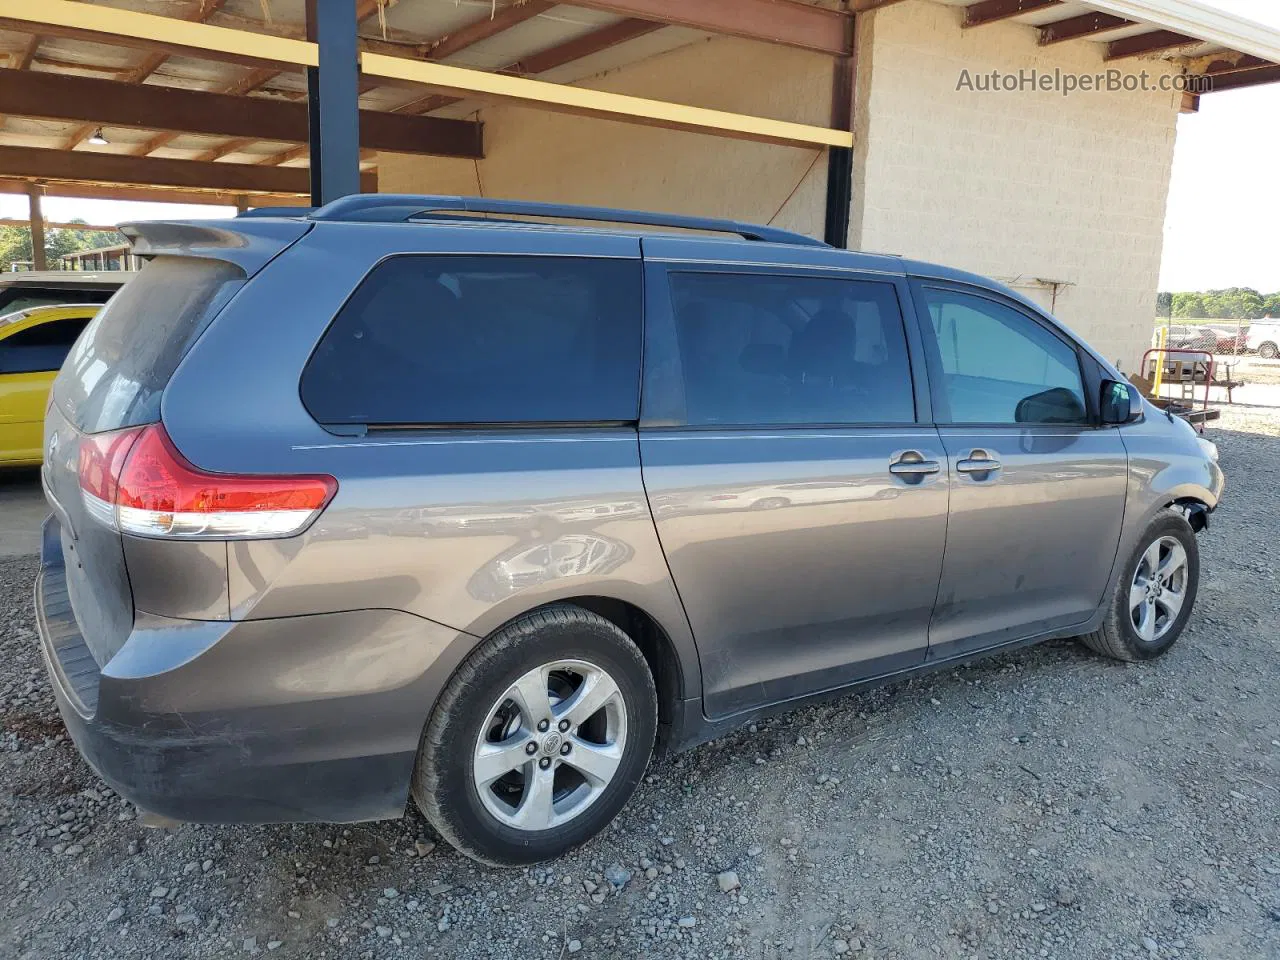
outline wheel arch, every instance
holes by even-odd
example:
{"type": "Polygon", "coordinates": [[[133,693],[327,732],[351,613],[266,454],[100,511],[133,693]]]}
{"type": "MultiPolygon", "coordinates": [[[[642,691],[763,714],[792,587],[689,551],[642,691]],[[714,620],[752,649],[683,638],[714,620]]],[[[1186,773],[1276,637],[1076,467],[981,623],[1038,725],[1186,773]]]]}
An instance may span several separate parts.
{"type": "Polygon", "coordinates": [[[644,607],[631,600],[609,593],[598,591],[560,596],[520,608],[498,623],[475,626],[467,633],[485,639],[526,615],[553,606],[572,605],[601,616],[622,630],[638,647],[650,668],[657,691],[660,741],[665,739],[679,713],[679,702],[701,696],[701,678],[699,662],[686,623],[677,624],[674,630],[644,607]]]}

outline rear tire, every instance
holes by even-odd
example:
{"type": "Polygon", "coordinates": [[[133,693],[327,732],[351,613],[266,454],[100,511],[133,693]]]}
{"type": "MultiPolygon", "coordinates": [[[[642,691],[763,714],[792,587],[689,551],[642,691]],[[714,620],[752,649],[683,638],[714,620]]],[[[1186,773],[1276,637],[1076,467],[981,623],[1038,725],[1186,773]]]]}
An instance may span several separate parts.
{"type": "Polygon", "coordinates": [[[1138,540],[1136,548],[1121,568],[1112,589],[1105,619],[1098,630],[1080,638],[1088,647],[1098,653],[1127,662],[1147,661],[1163,655],[1173,646],[1184,629],[1192,611],[1198,590],[1199,570],[1198,544],[1193,529],[1180,509],[1169,508],[1155,516],[1138,540]]]}
{"type": "Polygon", "coordinates": [[[657,725],[657,694],[647,662],[630,638],[615,624],[582,608],[562,603],[526,614],[489,637],[461,665],[434,708],[421,744],[411,789],[419,809],[444,838],[467,856],[494,866],[522,866],[555,858],[590,839],[612,821],[634,792],[651,756],[657,725]]]}
{"type": "Polygon", "coordinates": [[[1258,351],[1258,355],[1264,359],[1274,359],[1280,355],[1280,346],[1273,342],[1268,341],[1260,345],[1258,351]]]}

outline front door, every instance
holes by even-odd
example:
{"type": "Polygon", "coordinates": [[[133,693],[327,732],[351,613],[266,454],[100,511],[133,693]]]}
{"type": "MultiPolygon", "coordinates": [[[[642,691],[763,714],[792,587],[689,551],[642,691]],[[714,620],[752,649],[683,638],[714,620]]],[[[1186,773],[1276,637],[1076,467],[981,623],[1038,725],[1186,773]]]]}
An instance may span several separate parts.
{"type": "Polygon", "coordinates": [[[933,388],[933,405],[952,474],[950,516],[941,583],[930,629],[930,658],[944,658],[1085,622],[1103,599],[1117,549],[1126,496],[1127,454],[1117,429],[1098,427],[1082,364],[1093,362],[1058,331],[1017,302],[959,287],[925,284],[915,286],[933,388]]]}
{"type": "MultiPolygon", "coordinates": [[[[652,241],[646,240],[647,310],[645,402],[640,437],[643,477],[662,545],[694,633],[702,666],[706,712],[716,718],[918,665],[926,655],[928,623],[938,585],[947,518],[947,478],[941,444],[926,412],[919,417],[900,304],[905,288],[899,280],[841,275],[799,275],[752,264],[658,263],[652,241]]],[[[681,260],[680,241],[663,241],[658,248],[681,260]]]]}

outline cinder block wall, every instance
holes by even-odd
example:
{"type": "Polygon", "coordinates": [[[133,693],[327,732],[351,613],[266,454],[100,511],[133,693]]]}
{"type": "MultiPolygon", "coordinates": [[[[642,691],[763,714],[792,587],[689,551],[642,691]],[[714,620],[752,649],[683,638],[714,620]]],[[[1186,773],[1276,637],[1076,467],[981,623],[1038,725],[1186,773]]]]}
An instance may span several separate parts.
{"type": "MultiPolygon", "coordinates": [[[[871,80],[859,88],[860,136],[856,152],[853,245],[940,262],[1007,280],[1017,277],[1067,281],[1057,296],[1055,314],[1107,356],[1133,371],[1151,336],[1163,239],[1163,228],[1180,97],[1177,92],[1061,94],[1040,92],[985,93],[956,90],[963,68],[972,74],[1029,70],[1096,73],[1114,66],[1128,72],[1175,72],[1166,61],[1132,60],[1103,64],[1101,45],[1080,41],[1039,48],[1035,30],[1011,21],[961,30],[962,9],[913,0],[876,11],[860,39],[861,72],[871,80]]],[[[1050,292],[1021,287],[1020,291],[1048,307],[1050,292]]]]}
{"type": "MultiPolygon", "coordinates": [[[[1179,95],[1173,93],[1121,94],[971,93],[955,91],[961,69],[1012,72],[1024,67],[1094,72],[1103,69],[1100,47],[1083,41],[1038,48],[1034,30],[1011,22],[962,31],[959,9],[921,0],[908,0],[865,17],[861,38],[851,245],[950,264],[1007,280],[1018,277],[1065,281],[1057,296],[1056,313],[1108,356],[1133,370],[1151,332],[1179,95]]],[[[381,154],[378,161],[382,191],[483,195],[640,208],[746,219],[822,236],[827,158],[815,149],[778,147],[508,106],[491,106],[479,112],[486,126],[487,157],[478,162],[381,154]]],[[[583,82],[592,88],[821,125],[828,123],[832,64],[824,55],[724,38],[701,41],[583,82]]],[[[1170,70],[1163,62],[1127,61],[1129,69],[1170,70]]],[[[1023,287],[1021,291],[1048,307],[1049,291],[1023,287]]]]}

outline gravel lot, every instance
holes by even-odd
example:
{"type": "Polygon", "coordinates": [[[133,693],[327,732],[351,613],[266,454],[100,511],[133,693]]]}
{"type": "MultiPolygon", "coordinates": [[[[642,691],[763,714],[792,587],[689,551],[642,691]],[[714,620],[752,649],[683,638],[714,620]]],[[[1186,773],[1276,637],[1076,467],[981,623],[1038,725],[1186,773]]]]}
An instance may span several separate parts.
{"type": "Polygon", "coordinates": [[[1176,651],[1155,665],[1125,666],[1099,659],[1072,642],[1053,643],[786,715],[681,756],[656,760],[638,795],[608,833],[576,854],[537,869],[494,872],[438,845],[421,817],[355,826],[183,827],[172,833],[143,830],[130,807],[95,778],[64,735],[41,666],[29,607],[34,557],[0,560],[0,957],[520,957],[983,957],[1192,957],[1221,960],[1280,957],[1280,608],[1276,582],[1280,528],[1275,476],[1280,459],[1280,409],[1237,405],[1214,432],[1228,476],[1228,499],[1202,543],[1204,575],[1197,612],[1176,651]]]}

